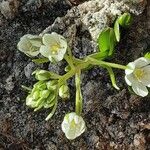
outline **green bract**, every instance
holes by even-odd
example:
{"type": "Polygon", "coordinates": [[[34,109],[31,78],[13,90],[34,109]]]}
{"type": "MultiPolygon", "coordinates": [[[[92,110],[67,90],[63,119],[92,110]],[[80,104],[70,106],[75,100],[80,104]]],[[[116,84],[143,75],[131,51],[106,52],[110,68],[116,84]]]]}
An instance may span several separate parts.
{"type": "Polygon", "coordinates": [[[49,34],[45,34],[42,39],[44,45],[42,45],[40,49],[40,53],[45,57],[47,58],[52,62],[56,62],[61,61],[64,57],[65,54],[67,50],[67,43],[66,39],[62,36],[58,34],[53,32],[54,33],[49,34]]]}
{"type": "Polygon", "coordinates": [[[85,123],[82,117],[77,115],[75,112],[71,112],[73,113],[66,114],[63,121],[61,126],[62,128],[62,130],[65,134],[68,139],[72,140],[78,137],[79,136],[85,131],[86,127],[85,123]]]}
{"type": "Polygon", "coordinates": [[[17,46],[19,50],[26,54],[26,55],[31,56],[37,56],[39,54],[39,50],[41,46],[42,42],[42,41],[41,37],[36,35],[27,34],[25,35],[22,37],[21,37],[19,42],[17,46]]]}

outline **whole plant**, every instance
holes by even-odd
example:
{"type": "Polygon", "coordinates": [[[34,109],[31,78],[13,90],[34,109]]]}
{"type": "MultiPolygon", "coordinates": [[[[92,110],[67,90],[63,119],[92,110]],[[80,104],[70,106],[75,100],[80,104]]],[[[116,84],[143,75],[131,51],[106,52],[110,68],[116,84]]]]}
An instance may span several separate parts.
{"type": "Polygon", "coordinates": [[[84,59],[79,59],[72,55],[72,51],[68,45],[69,39],[66,39],[61,35],[57,33],[53,32],[51,34],[47,33],[42,36],[36,35],[32,35],[28,34],[23,36],[20,40],[17,47],[22,52],[31,58],[36,57],[32,61],[39,64],[46,63],[57,63],[60,61],[65,60],[68,64],[64,67],[65,73],[64,75],[60,75],[54,72],[47,70],[38,69],[33,72],[33,74],[37,80],[32,89],[22,86],[30,91],[26,99],[26,105],[33,109],[36,111],[42,109],[49,109],[50,111],[45,120],[49,120],[54,114],[56,110],[60,98],[65,100],[70,98],[70,90],[67,80],[75,76],[75,85],[76,89],[75,98],[75,111],[67,113],[65,116],[61,126],[63,131],[68,139],[72,140],[76,138],[82,134],[86,129],[86,124],[82,116],[82,112],[83,98],[81,88],[81,75],[84,70],[90,69],[94,66],[98,66],[107,69],[112,85],[116,90],[120,89],[116,83],[115,74],[112,68],[120,69],[125,71],[125,81],[129,87],[130,86],[134,93],[140,96],[144,97],[148,95],[148,89],[150,86],[150,53],[145,54],[145,56],[131,62],[126,65],[117,64],[113,62],[109,62],[115,53],[115,49],[116,45],[120,42],[121,36],[121,28],[127,28],[131,25],[132,21],[132,16],[128,13],[124,13],[116,19],[113,27],[108,27],[103,30],[99,35],[98,40],[97,38],[98,51],[83,58],[84,59]]]}

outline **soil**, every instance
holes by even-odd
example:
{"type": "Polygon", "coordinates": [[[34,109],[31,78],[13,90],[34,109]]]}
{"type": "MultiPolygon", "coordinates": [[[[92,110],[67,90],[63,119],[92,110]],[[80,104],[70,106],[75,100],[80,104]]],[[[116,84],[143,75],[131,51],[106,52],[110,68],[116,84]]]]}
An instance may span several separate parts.
{"type": "MultiPolygon", "coordinates": [[[[0,14],[0,150],[62,150],[150,150],[150,97],[142,98],[131,93],[124,81],[124,72],[116,70],[117,83],[121,90],[117,91],[112,87],[108,73],[102,68],[95,67],[83,73],[82,92],[83,92],[84,104],[83,116],[86,122],[87,131],[75,140],[71,141],[67,140],[60,128],[65,113],[74,111],[74,95],[75,91],[74,86],[74,79],[70,79],[69,83],[71,90],[71,99],[64,102],[60,101],[56,112],[52,119],[47,122],[43,119],[48,115],[48,110],[43,110],[36,113],[25,105],[25,100],[27,93],[21,87],[21,85],[32,86],[35,81],[31,74],[37,67],[53,69],[59,72],[64,72],[59,67],[46,64],[44,65],[36,65],[26,56],[17,50],[16,46],[21,36],[28,33],[35,34],[39,34],[47,27],[52,24],[57,17],[64,16],[71,7],[69,3],[64,0],[55,0],[51,1],[37,0],[38,1],[30,0],[23,0],[17,4],[14,0],[12,5],[15,9],[9,14],[0,14]]],[[[122,32],[122,38],[117,48],[115,56],[111,61],[122,64],[126,64],[141,56],[146,52],[150,50],[150,6],[148,4],[144,12],[138,16],[134,16],[134,22],[130,28],[122,32]]],[[[78,40],[80,44],[80,39],[85,40],[81,37],[86,37],[86,33],[78,33],[78,40]]],[[[77,46],[75,54],[81,51],[80,55],[83,55],[79,46],[77,46]]],[[[91,53],[88,50],[84,53],[91,53]]],[[[88,49],[85,44],[86,49],[88,49]]]]}

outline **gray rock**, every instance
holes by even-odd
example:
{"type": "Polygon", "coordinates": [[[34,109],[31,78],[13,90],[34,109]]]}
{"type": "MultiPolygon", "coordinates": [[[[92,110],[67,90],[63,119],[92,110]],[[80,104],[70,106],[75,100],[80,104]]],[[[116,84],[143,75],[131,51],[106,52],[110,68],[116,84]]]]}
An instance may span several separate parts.
{"type": "Polygon", "coordinates": [[[32,73],[34,70],[35,64],[32,62],[30,62],[24,69],[25,76],[29,79],[30,78],[32,73]]]}
{"type": "Polygon", "coordinates": [[[5,1],[3,0],[0,4],[0,11],[4,16],[6,19],[13,19],[18,12],[19,2],[18,0],[9,0],[5,1]]]}
{"type": "Polygon", "coordinates": [[[14,75],[13,74],[9,76],[6,80],[5,89],[9,92],[13,90],[14,88],[14,84],[13,79],[14,75]]]}

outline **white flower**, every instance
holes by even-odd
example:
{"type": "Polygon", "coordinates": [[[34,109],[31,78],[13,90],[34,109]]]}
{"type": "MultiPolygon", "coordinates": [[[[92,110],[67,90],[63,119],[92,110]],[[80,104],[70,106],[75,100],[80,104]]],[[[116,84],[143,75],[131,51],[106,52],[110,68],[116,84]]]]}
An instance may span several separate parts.
{"type": "Polygon", "coordinates": [[[26,55],[31,56],[37,56],[39,54],[39,50],[41,46],[42,42],[42,41],[41,37],[36,35],[27,34],[25,35],[22,37],[21,37],[19,42],[17,46],[19,50],[26,54],[26,55]]]}
{"type": "Polygon", "coordinates": [[[52,62],[55,61],[57,62],[62,60],[66,52],[67,48],[67,43],[66,39],[62,36],[58,34],[53,32],[54,33],[49,34],[45,34],[42,39],[44,45],[42,45],[40,49],[40,53],[45,57],[50,58],[48,59],[52,62]]]}
{"type": "Polygon", "coordinates": [[[84,132],[86,128],[85,123],[82,117],[77,115],[75,112],[71,112],[71,113],[65,115],[64,119],[61,126],[62,128],[62,130],[65,134],[68,139],[72,140],[79,136],[84,132]]]}
{"type": "Polygon", "coordinates": [[[128,67],[129,68],[125,70],[125,79],[126,83],[130,86],[132,86],[133,91],[138,95],[144,97],[148,95],[148,91],[147,87],[150,87],[150,60],[143,57],[142,57],[138,59],[133,62],[131,62],[127,65],[128,67]]]}

